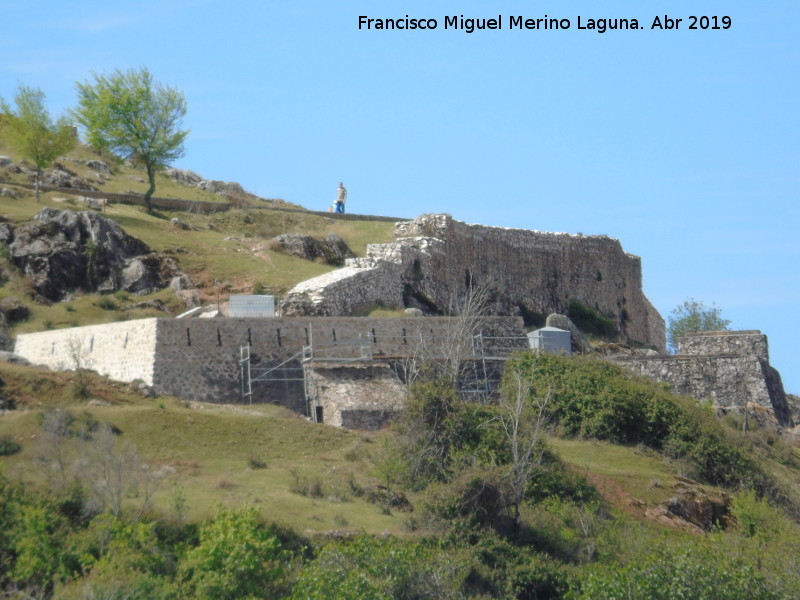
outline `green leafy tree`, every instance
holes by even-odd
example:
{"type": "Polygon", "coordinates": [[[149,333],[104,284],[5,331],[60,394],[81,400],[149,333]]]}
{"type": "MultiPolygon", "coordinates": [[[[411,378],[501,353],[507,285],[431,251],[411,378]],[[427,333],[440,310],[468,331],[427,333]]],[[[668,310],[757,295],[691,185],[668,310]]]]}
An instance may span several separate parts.
{"type": "Polygon", "coordinates": [[[75,562],[62,542],[69,534],[69,524],[53,505],[46,502],[36,504],[26,504],[20,508],[19,519],[15,532],[15,548],[16,560],[11,573],[14,580],[28,589],[40,591],[50,590],[57,581],[68,577],[71,573],[68,565],[75,562]]]}
{"type": "Polygon", "coordinates": [[[678,342],[684,335],[691,332],[708,331],[724,331],[729,329],[730,321],[721,317],[721,309],[714,304],[708,308],[704,303],[693,298],[689,298],[672,311],[668,319],[667,334],[668,343],[673,352],[677,350],[678,342]]]}
{"type": "Polygon", "coordinates": [[[79,105],[75,112],[76,119],[85,129],[89,143],[96,148],[118,154],[145,168],[150,185],[144,196],[145,206],[152,213],[151,198],[156,188],[155,177],[157,172],[184,155],[183,142],[190,131],[179,128],[186,111],[186,103],[182,92],[154,81],[150,72],[145,68],[125,71],[117,70],[109,76],[94,75],[94,82],[78,83],[79,105]]]}
{"type": "Polygon", "coordinates": [[[35,194],[37,202],[40,197],[40,182],[43,169],[50,165],[55,158],[66,153],[74,147],[76,143],[74,132],[67,119],[63,116],[54,121],[45,108],[45,95],[41,90],[20,84],[14,100],[17,109],[12,109],[4,100],[0,100],[0,111],[3,115],[0,119],[0,134],[24,159],[32,161],[36,168],[35,181],[35,194]]]}
{"type": "Polygon", "coordinates": [[[379,539],[366,535],[360,535],[351,540],[331,543],[322,548],[318,555],[301,573],[291,596],[291,600],[407,600],[463,598],[464,579],[467,570],[457,557],[449,555],[432,544],[403,541],[391,538],[379,539]]]}
{"type": "Polygon", "coordinates": [[[198,600],[226,600],[230,598],[273,598],[284,575],[284,563],[285,555],[278,538],[270,528],[259,522],[256,509],[251,507],[233,511],[220,507],[214,520],[203,526],[200,532],[200,544],[188,552],[178,571],[187,595],[198,600]]]}

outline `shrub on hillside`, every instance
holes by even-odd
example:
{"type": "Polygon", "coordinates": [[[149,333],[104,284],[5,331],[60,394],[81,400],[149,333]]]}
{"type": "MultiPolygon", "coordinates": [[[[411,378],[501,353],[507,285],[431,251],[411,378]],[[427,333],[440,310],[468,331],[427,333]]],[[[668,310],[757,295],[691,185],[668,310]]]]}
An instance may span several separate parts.
{"type": "Polygon", "coordinates": [[[763,488],[766,479],[745,449],[736,445],[713,415],[691,399],[675,397],[652,382],[634,379],[624,373],[621,368],[604,361],[590,358],[524,354],[509,363],[507,374],[516,369],[530,374],[533,382],[532,394],[544,394],[549,390],[552,395],[549,411],[553,424],[567,435],[598,439],[620,444],[643,444],[663,452],[673,458],[690,461],[702,479],[714,484],[733,486],[745,484],[763,488]]]}
{"type": "Polygon", "coordinates": [[[580,330],[586,333],[591,334],[610,339],[616,337],[618,333],[618,329],[614,321],[601,315],[595,310],[577,301],[571,301],[567,310],[567,315],[580,330]]]}

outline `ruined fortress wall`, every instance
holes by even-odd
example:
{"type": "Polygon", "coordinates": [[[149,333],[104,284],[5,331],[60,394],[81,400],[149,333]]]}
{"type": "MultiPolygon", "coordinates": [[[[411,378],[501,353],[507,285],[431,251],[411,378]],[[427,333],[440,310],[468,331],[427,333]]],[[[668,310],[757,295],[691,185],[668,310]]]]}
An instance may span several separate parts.
{"type": "Polygon", "coordinates": [[[663,350],[665,344],[664,321],[643,294],[640,258],[624,252],[619,241],[605,236],[587,236],[482,226],[462,223],[444,215],[433,215],[397,225],[398,235],[424,235],[444,240],[447,251],[432,253],[432,278],[426,291],[442,302],[447,294],[463,292],[468,272],[476,281],[496,280],[502,296],[503,312],[510,315],[522,303],[527,309],[544,314],[555,312],[565,313],[571,301],[578,301],[616,320],[624,338],[663,350]]]}
{"type": "Polygon", "coordinates": [[[638,374],[657,381],[668,383],[674,393],[685,394],[701,400],[709,399],[716,405],[724,407],[742,407],[748,402],[754,402],[772,410],[772,404],[761,363],[756,356],[718,355],[713,356],[687,355],[675,355],[656,357],[615,357],[614,361],[632,370],[638,374]]]}
{"type": "Polygon", "coordinates": [[[765,361],[769,361],[767,336],[756,330],[746,331],[720,331],[688,333],[678,341],[678,354],[696,355],[700,354],[704,355],[723,354],[752,355],[756,356],[765,361]]]}
{"type": "Polygon", "coordinates": [[[299,298],[296,312],[318,316],[331,316],[351,314],[364,306],[380,304],[390,306],[398,306],[402,304],[402,288],[396,284],[400,277],[399,273],[393,264],[371,265],[365,267],[363,262],[357,267],[347,266],[310,280],[310,284],[303,281],[292,290],[299,298]],[[319,287],[326,289],[324,302],[320,302],[321,298],[315,298],[319,287]]]}
{"type": "Polygon", "coordinates": [[[624,341],[636,342],[665,351],[665,322],[642,292],[640,259],[623,251],[619,241],[603,236],[584,236],[471,225],[456,221],[447,215],[424,215],[414,220],[396,224],[397,243],[368,245],[368,258],[348,261],[348,267],[303,282],[291,290],[283,306],[286,315],[349,315],[363,303],[378,303],[401,307],[413,306],[446,313],[453,299],[463,297],[469,281],[479,285],[484,281],[494,289],[494,314],[517,315],[523,309],[545,315],[552,312],[565,313],[571,301],[577,301],[616,321],[624,341]]]}
{"type": "MultiPolygon", "coordinates": [[[[755,403],[769,411],[781,425],[792,426],[792,420],[779,373],[769,363],[756,353],[765,350],[766,338],[757,332],[730,332],[722,346],[728,348],[740,348],[738,353],[719,353],[701,354],[702,343],[692,347],[698,353],[667,356],[615,356],[611,360],[628,368],[639,375],[668,384],[674,393],[685,394],[700,400],[711,400],[714,406],[728,410],[741,411],[749,403],[755,403]],[[734,338],[740,333],[741,340],[737,343],[734,338]]],[[[720,337],[714,342],[704,348],[712,352],[720,348],[720,337]]],[[[706,340],[712,340],[714,336],[704,336],[706,340]]]]}
{"type": "Polygon", "coordinates": [[[149,385],[153,385],[154,360],[158,319],[152,318],[106,324],[17,335],[14,351],[34,364],[44,365],[57,370],[72,370],[78,366],[94,370],[115,380],[129,382],[140,380],[149,385]]]}

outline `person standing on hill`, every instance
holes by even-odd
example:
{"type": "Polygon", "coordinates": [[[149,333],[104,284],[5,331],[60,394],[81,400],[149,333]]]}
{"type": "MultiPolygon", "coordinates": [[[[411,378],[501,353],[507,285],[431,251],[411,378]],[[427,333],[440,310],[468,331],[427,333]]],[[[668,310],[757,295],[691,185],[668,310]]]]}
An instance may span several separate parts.
{"type": "Polygon", "coordinates": [[[347,197],[347,191],[342,182],[339,182],[335,207],[337,213],[344,214],[345,210],[345,204],[347,197]]]}

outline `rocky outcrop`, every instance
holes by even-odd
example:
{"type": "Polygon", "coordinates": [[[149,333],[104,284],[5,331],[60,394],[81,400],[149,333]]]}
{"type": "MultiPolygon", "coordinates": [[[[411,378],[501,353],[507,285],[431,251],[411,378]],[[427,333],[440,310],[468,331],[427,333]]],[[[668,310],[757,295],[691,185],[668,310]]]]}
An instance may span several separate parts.
{"type": "Polygon", "coordinates": [[[144,242],[128,234],[114,222],[93,212],[77,212],[43,208],[32,221],[18,227],[13,232],[13,240],[9,245],[11,260],[31,280],[37,293],[49,301],[59,301],[75,290],[108,293],[121,290],[136,294],[146,294],[164,288],[180,272],[174,259],[162,254],[154,253],[144,242]]]}
{"type": "Polygon", "coordinates": [[[201,189],[218,195],[230,200],[239,198],[248,195],[239,183],[235,182],[227,182],[216,180],[206,180],[193,171],[171,168],[165,170],[164,173],[167,177],[181,184],[201,189]]]}
{"type": "Polygon", "coordinates": [[[565,313],[572,302],[578,302],[611,320],[619,330],[621,341],[649,346],[663,351],[665,344],[665,322],[643,293],[640,258],[624,252],[618,240],[603,236],[586,236],[472,225],[457,221],[447,215],[424,215],[412,221],[399,223],[395,226],[396,242],[387,244],[369,244],[366,257],[347,260],[343,269],[303,282],[290,290],[283,307],[283,314],[309,314],[331,316],[354,314],[365,302],[401,308],[413,307],[430,314],[446,314],[453,300],[463,296],[467,286],[484,283],[492,288],[495,303],[493,314],[505,315],[565,313]]]}
{"type": "Polygon", "coordinates": [[[164,175],[172,180],[187,186],[195,186],[203,180],[201,176],[190,170],[185,170],[174,168],[169,168],[164,171],[164,175]]]}
{"type": "MultiPolygon", "coordinates": [[[[55,168],[50,171],[46,171],[42,181],[43,185],[49,185],[55,187],[76,189],[79,190],[96,190],[85,180],[72,171],[57,162],[55,168]]],[[[32,180],[32,175],[28,178],[32,180]]]]}
{"type": "Polygon", "coordinates": [[[283,234],[272,239],[270,245],[276,250],[311,261],[318,260],[334,266],[344,266],[346,258],[351,258],[355,256],[343,239],[337,235],[331,234],[320,240],[309,235],[283,234]]]}
{"type": "Polygon", "coordinates": [[[85,165],[97,173],[103,175],[110,175],[112,171],[111,167],[105,162],[101,160],[94,159],[90,160],[87,160],[85,165]]]}
{"type": "Polygon", "coordinates": [[[718,494],[712,493],[696,482],[687,478],[679,477],[672,489],[674,495],[664,503],[646,510],[645,514],[647,518],[663,524],[694,533],[707,533],[716,527],[724,528],[730,524],[731,518],[729,512],[731,498],[726,493],[718,494]]]}

